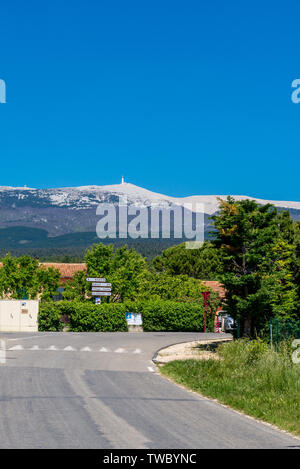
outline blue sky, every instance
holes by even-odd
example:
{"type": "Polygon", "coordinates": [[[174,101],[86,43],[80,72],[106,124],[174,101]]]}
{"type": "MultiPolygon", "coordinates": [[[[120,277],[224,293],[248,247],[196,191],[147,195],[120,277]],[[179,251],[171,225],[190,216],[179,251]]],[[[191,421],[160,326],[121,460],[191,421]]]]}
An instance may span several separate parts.
{"type": "Polygon", "coordinates": [[[46,2],[13,0],[1,4],[0,27],[0,77],[7,83],[7,104],[0,104],[0,152],[1,162],[0,185],[52,187],[118,183],[123,175],[127,181],[161,193],[177,196],[196,194],[241,194],[271,199],[300,200],[299,186],[300,162],[300,106],[291,102],[291,82],[300,76],[300,53],[299,2],[230,1],[157,1],[71,0],[46,2]]]}

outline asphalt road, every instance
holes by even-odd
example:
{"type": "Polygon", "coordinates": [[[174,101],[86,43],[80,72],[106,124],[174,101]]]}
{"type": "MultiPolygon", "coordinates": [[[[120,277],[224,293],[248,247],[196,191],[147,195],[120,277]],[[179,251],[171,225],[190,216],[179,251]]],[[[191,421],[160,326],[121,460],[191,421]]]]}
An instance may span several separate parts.
{"type": "MultiPolygon", "coordinates": [[[[0,365],[0,448],[135,448],[295,448],[300,447],[300,440],[243,416],[220,405],[181,388],[158,375],[152,362],[153,353],[164,346],[203,338],[203,334],[195,333],[16,333],[12,334],[1,334],[0,338],[5,341],[6,361],[0,365]]],[[[215,334],[205,334],[209,337],[215,334]]]]}

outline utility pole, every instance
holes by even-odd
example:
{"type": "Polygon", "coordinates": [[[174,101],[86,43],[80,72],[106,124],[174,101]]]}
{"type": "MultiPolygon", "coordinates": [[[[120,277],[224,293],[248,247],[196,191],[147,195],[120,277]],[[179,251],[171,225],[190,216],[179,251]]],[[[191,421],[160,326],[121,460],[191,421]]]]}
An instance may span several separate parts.
{"type": "Polygon", "coordinates": [[[208,301],[210,296],[210,292],[206,291],[201,293],[203,298],[204,308],[204,331],[206,334],[207,317],[207,309],[208,301]]]}

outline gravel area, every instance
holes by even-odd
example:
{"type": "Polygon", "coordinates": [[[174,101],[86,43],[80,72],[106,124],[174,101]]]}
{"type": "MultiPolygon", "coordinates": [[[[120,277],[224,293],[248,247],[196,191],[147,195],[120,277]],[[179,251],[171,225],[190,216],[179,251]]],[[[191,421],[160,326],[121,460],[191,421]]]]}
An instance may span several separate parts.
{"type": "Polygon", "coordinates": [[[193,359],[200,360],[215,359],[219,360],[220,358],[217,353],[207,350],[203,350],[199,349],[199,345],[208,345],[221,343],[233,340],[229,336],[228,338],[212,339],[189,342],[176,344],[165,348],[160,350],[155,357],[153,361],[157,364],[164,364],[176,360],[180,360],[193,359]]]}

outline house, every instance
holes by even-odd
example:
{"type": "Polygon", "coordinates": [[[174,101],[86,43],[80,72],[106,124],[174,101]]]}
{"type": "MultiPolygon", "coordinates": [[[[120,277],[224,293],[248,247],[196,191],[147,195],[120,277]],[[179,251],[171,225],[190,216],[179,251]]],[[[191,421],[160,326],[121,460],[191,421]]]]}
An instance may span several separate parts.
{"type": "Polygon", "coordinates": [[[54,301],[58,301],[63,299],[64,284],[68,281],[73,279],[76,272],[82,271],[86,271],[86,263],[41,263],[40,265],[45,268],[53,268],[59,270],[60,274],[60,286],[57,290],[57,294],[53,298],[54,301]]]}
{"type": "Polygon", "coordinates": [[[214,291],[214,292],[218,293],[220,300],[224,299],[225,297],[225,291],[224,287],[221,282],[215,281],[201,281],[202,283],[214,291]]]}
{"type": "Polygon", "coordinates": [[[42,266],[46,268],[53,268],[59,270],[60,274],[61,274],[60,279],[60,283],[61,285],[65,284],[68,280],[72,280],[74,276],[75,273],[79,271],[86,271],[86,264],[84,263],[41,263],[41,267],[42,266]]]}

